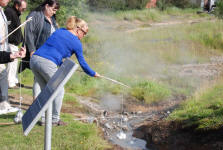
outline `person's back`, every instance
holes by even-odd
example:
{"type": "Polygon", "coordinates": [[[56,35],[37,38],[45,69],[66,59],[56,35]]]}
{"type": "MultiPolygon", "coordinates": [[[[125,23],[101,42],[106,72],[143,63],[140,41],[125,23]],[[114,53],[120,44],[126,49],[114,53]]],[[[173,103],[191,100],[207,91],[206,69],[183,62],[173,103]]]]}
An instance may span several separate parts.
{"type": "MultiPolygon", "coordinates": [[[[14,6],[12,7],[7,7],[4,12],[5,12],[5,14],[9,23],[8,28],[8,33],[10,33],[14,30],[19,26],[21,25],[20,17],[21,13],[22,12],[19,12],[14,6]]],[[[15,31],[12,35],[9,36],[8,41],[9,43],[17,46],[23,41],[23,37],[21,28],[19,28],[19,29],[15,31]]]]}
{"type": "Polygon", "coordinates": [[[48,39],[34,54],[35,55],[37,55],[43,57],[52,61],[58,66],[62,65],[62,61],[64,58],[71,57],[71,56],[74,52],[81,66],[84,70],[87,73],[91,76],[95,75],[94,74],[94,73],[90,68],[84,59],[83,54],[82,46],[81,42],[78,37],[72,34],[71,32],[64,28],[63,28],[56,30],[48,39]]]}
{"type": "Polygon", "coordinates": [[[51,60],[59,66],[62,64],[62,59],[68,57],[69,57],[75,52],[73,51],[77,51],[77,52],[82,50],[82,46],[80,40],[75,36],[67,30],[62,28],[55,31],[51,37],[45,42],[43,46],[38,49],[35,54],[36,55],[40,55],[45,58],[47,58],[51,60]]]}

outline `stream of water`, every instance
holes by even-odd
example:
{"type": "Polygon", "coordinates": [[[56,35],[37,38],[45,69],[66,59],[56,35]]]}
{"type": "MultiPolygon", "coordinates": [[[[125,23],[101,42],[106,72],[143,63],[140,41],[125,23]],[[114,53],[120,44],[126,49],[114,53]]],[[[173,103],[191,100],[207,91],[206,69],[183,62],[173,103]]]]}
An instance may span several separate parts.
{"type": "Polygon", "coordinates": [[[146,143],[147,145],[146,141],[145,141],[141,139],[136,138],[131,135],[133,135],[133,131],[129,131],[127,132],[119,131],[121,132],[116,132],[112,134],[109,140],[110,140],[114,143],[124,148],[132,149],[137,150],[148,150],[150,149],[146,148],[146,143]],[[122,136],[120,134],[126,135],[126,138],[124,139],[120,139],[116,136],[118,135],[122,136]]]}

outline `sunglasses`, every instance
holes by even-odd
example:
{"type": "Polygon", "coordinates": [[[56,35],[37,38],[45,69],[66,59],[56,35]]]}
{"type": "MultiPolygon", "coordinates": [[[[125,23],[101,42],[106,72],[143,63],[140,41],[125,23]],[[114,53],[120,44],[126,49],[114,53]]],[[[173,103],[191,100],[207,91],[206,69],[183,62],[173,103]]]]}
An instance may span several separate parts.
{"type": "Polygon", "coordinates": [[[81,28],[79,28],[83,33],[84,36],[88,33],[81,28]]]}

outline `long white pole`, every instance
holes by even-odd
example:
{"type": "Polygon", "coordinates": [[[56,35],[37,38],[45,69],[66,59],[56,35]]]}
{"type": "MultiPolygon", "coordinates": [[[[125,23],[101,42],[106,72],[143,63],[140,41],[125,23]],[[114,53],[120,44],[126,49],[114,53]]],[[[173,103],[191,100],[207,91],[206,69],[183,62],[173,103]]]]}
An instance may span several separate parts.
{"type": "Polygon", "coordinates": [[[124,86],[128,88],[131,88],[129,86],[122,83],[113,79],[100,75],[101,78],[111,81],[114,83],[124,86]]]}
{"type": "Polygon", "coordinates": [[[4,42],[8,37],[21,27],[23,26],[28,22],[32,20],[32,17],[29,18],[23,23],[15,29],[10,33],[4,37],[3,38],[0,43],[4,42]]]}

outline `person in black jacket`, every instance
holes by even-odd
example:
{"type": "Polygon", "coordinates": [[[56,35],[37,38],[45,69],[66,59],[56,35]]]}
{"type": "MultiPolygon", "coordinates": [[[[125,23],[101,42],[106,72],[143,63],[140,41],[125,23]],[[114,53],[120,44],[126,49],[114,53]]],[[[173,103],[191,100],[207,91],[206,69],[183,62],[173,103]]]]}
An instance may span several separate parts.
{"type": "MultiPolygon", "coordinates": [[[[25,34],[24,35],[24,39],[27,50],[26,57],[23,59],[24,61],[20,63],[19,69],[19,73],[29,67],[30,56],[39,48],[40,48],[55,30],[58,29],[55,16],[57,11],[60,7],[58,0],[45,0],[42,4],[32,11],[30,13],[27,17],[27,19],[32,16],[32,21],[28,22],[25,27],[24,30],[25,34]]],[[[34,78],[33,91],[33,99],[35,99],[39,94],[41,90],[39,85],[34,78]]]]}
{"type": "MultiPolygon", "coordinates": [[[[10,23],[8,27],[8,33],[10,33],[14,30],[21,25],[20,16],[25,10],[27,6],[27,4],[25,0],[14,0],[13,5],[12,7],[7,7],[4,12],[6,16],[7,19],[10,23]]],[[[20,85],[18,81],[17,72],[18,61],[16,58],[15,60],[7,65],[8,80],[8,84],[9,88],[13,88],[20,85]]],[[[10,49],[11,52],[13,53],[18,51],[18,45],[23,41],[23,37],[22,32],[20,27],[19,29],[15,31],[12,35],[9,36],[8,41],[10,49]]]]}

